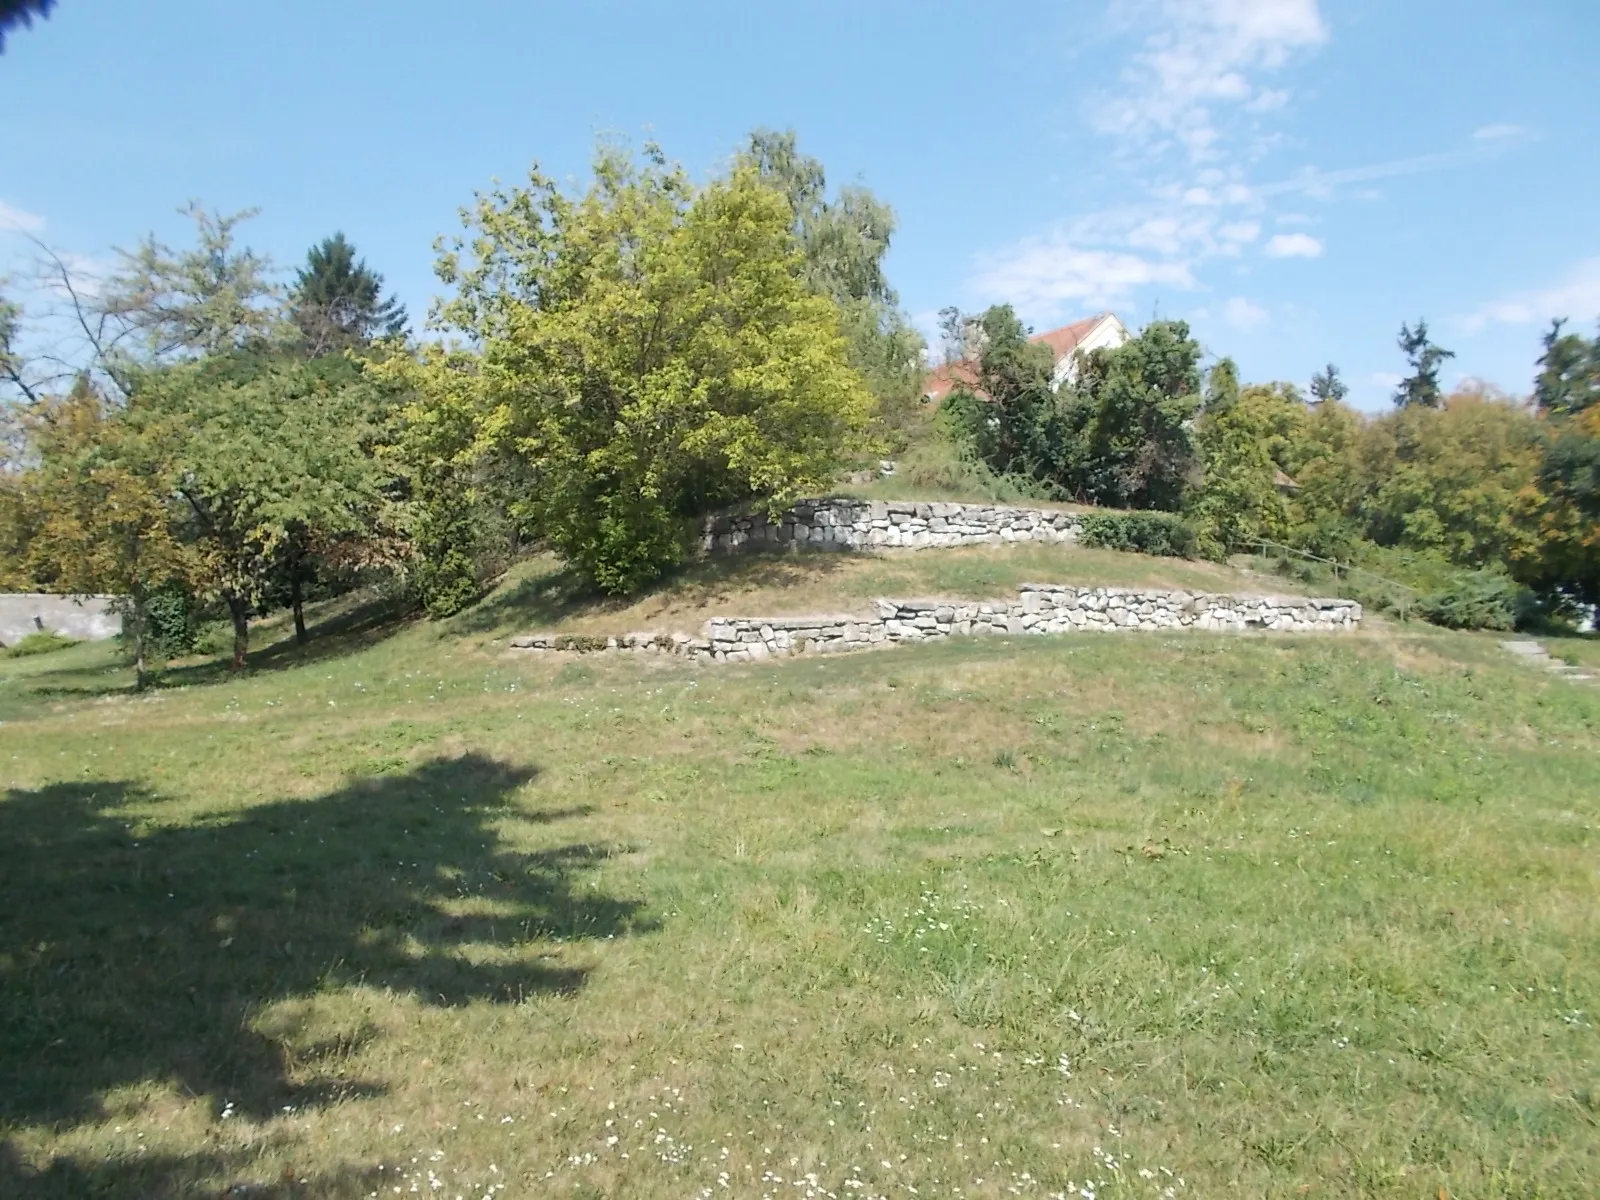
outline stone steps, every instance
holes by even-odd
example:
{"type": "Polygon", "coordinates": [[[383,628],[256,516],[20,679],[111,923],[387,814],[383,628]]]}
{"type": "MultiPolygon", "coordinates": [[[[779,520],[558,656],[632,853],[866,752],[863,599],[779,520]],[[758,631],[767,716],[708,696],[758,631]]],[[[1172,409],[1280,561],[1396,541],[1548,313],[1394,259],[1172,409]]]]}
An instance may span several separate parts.
{"type": "Polygon", "coordinates": [[[1531,639],[1510,639],[1499,642],[1501,647],[1524,661],[1575,682],[1590,683],[1600,682],[1600,676],[1586,668],[1575,666],[1552,656],[1542,644],[1531,639]]]}

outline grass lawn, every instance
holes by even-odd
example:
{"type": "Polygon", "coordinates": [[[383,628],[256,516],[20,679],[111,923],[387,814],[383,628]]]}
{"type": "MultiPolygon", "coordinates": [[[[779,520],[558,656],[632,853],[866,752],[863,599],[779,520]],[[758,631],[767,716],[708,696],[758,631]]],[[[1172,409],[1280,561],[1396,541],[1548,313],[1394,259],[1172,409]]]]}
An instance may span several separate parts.
{"type": "MultiPolygon", "coordinates": [[[[136,697],[104,646],[0,663],[0,1196],[11,1196],[1134,1197],[1189,1196],[1579,1197],[1600,1177],[1600,691],[1527,670],[1487,639],[1405,626],[1338,638],[1151,636],[967,640],[853,656],[724,667],[640,659],[519,656],[496,638],[538,625],[631,627],[779,598],[831,610],[872,594],[1005,589],[1051,564],[1011,552],[711,566],[627,610],[594,611],[538,563],[453,622],[388,624],[356,604],[302,654],[263,629],[261,666],[234,680],[196,662],[136,697]]],[[[1108,572],[1213,570],[1116,556],[1108,572]]]]}

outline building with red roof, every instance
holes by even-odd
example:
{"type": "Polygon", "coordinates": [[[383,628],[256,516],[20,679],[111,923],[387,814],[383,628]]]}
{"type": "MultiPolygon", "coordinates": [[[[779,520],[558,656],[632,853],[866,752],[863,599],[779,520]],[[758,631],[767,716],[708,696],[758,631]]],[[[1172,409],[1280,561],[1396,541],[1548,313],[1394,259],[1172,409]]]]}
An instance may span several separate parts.
{"type": "MultiPolygon", "coordinates": [[[[1112,312],[1103,312],[1096,315],[1031,337],[1030,341],[1050,347],[1056,365],[1051,384],[1056,387],[1077,377],[1077,354],[1119,346],[1130,338],[1127,329],[1112,312]]],[[[977,365],[969,359],[944,364],[929,372],[925,382],[924,396],[935,404],[958,387],[974,388],[977,377],[977,365]]]]}

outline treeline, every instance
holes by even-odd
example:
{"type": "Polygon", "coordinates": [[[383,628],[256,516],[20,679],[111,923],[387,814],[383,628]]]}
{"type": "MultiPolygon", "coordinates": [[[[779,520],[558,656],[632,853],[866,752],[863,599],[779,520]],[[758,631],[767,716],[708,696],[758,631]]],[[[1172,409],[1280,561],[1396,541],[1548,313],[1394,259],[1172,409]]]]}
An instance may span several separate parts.
{"type": "Polygon", "coordinates": [[[147,661],[183,651],[199,621],[221,613],[232,623],[234,666],[245,664],[252,618],[287,605],[304,639],[304,599],[378,578],[394,581],[435,616],[460,610],[529,543],[550,547],[601,590],[626,593],[658,577],[687,552],[696,518],[715,507],[757,500],[775,509],[829,486],[843,462],[893,443],[918,409],[924,348],[882,272],[894,224],[891,211],[862,187],[829,192],[821,164],[798,151],[793,134],[755,133],[721,176],[698,186],[651,145],[640,155],[602,145],[586,189],[566,192],[535,168],[522,186],[483,193],[465,213],[463,234],[441,245],[436,272],[450,291],[429,316],[435,340],[412,340],[405,313],[341,235],[314,247],[289,287],[278,287],[270,262],[239,242],[240,221],[194,208],[195,242],[177,249],[147,237],[108,280],[86,281],[41,245],[47,281],[79,346],[75,355],[26,353],[48,340],[26,326],[31,315],[0,295],[0,378],[10,386],[0,500],[0,585],[128,596],[127,632],[142,683],[147,661]]]}
{"type": "Polygon", "coordinates": [[[1480,389],[1444,396],[1437,375],[1446,357],[1422,324],[1401,331],[1411,368],[1392,413],[1369,418],[1346,406],[1335,370],[1318,373],[1309,400],[1288,384],[1242,386],[1229,360],[1202,370],[1200,348],[1181,321],[1156,321],[1123,347],[1082,357],[1068,382],[1053,387],[1052,360],[1007,307],[945,322],[954,351],[974,362],[975,382],[932,413],[922,401],[925,349],[883,273],[895,221],[889,208],[862,187],[829,190],[822,167],[785,134],[756,132],[716,177],[697,185],[652,145],[637,154],[603,144],[586,187],[564,190],[535,167],[523,184],[478,195],[436,262],[446,293],[429,314],[430,340],[413,338],[407,315],[342,234],[314,246],[288,285],[239,238],[243,219],[192,209],[194,242],[177,248],[146,237],[106,280],[87,280],[41,245],[52,319],[0,298],[0,384],[7,388],[0,493],[0,587],[122,594],[137,672],[189,647],[201,621],[226,620],[242,667],[255,617],[287,607],[303,640],[305,601],[381,579],[436,617],[461,610],[530,545],[551,550],[600,591],[635,592],[685,558],[702,515],[738,503],[778,510],[884,453],[954,465],[990,486],[1145,512],[1096,524],[1105,544],[1220,556],[1268,541],[1380,569],[1436,591],[1432,615],[1451,623],[1506,623],[1520,606],[1555,616],[1600,598],[1600,346],[1555,326],[1528,403],[1480,389]]]}
{"type": "Polygon", "coordinates": [[[1181,515],[1201,552],[1214,558],[1272,543],[1336,562],[1369,566],[1418,587],[1423,613],[1448,624],[1506,626],[1516,620],[1565,616],[1600,602],[1600,341],[1552,326],[1529,400],[1517,400],[1480,385],[1445,395],[1438,371],[1451,354],[1431,341],[1425,323],[1403,326],[1398,342],[1410,365],[1389,413],[1368,417],[1344,403],[1345,388],[1332,366],[1314,376],[1310,397],[1291,384],[1243,385],[1228,358],[1203,371],[1200,347],[1183,321],[1155,321],[1121,347],[1080,356],[1072,378],[1053,388],[1051,352],[1034,342],[1011,310],[1001,305],[975,317],[946,313],[951,356],[975,359],[975,380],[947,397],[939,432],[981,470],[1048,496],[1181,515]]]}

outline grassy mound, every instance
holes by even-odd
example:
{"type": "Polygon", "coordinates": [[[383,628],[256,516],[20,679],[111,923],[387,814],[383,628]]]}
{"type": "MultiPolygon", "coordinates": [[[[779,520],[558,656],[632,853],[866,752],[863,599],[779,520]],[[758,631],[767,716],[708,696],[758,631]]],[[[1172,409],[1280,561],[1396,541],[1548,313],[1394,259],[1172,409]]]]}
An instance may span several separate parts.
{"type": "MultiPolygon", "coordinates": [[[[1101,1195],[1581,1196],[1595,1177],[1600,935],[1595,879],[1600,693],[1521,668],[1484,636],[1388,628],[1334,640],[1179,636],[965,641],[874,655],[719,669],[618,659],[565,663],[505,653],[496,638],[532,627],[666,627],[722,611],[837,609],[874,594],[988,594],[1090,562],[1079,552],[1014,546],[1008,553],[768,559],[712,564],[626,609],[594,606],[539,564],[453,623],[393,623],[354,602],[323,616],[337,627],[301,654],[269,624],[260,668],[235,680],[190,663],[149,696],[129,696],[104,646],[0,664],[0,1065],[0,1194],[212,1195],[243,1184],[279,1196],[464,1195],[766,1196],[1101,1195]]],[[[1127,573],[1226,569],[1135,559],[1127,573]]],[[[1189,575],[1092,580],[1201,586],[1189,575]]]]}

